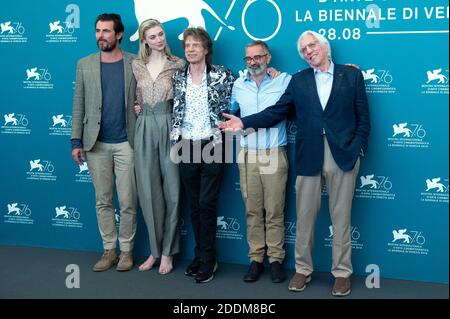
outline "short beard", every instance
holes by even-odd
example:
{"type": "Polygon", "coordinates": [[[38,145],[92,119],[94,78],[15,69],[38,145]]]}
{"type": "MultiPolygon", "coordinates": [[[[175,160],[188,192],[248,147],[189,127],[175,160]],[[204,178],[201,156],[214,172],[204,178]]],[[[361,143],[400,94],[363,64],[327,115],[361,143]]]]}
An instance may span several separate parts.
{"type": "Polygon", "coordinates": [[[258,76],[262,74],[265,70],[265,69],[260,63],[259,66],[255,71],[255,69],[247,68],[248,72],[253,76],[258,76]]]}
{"type": "Polygon", "coordinates": [[[97,41],[97,45],[102,52],[110,52],[114,50],[117,46],[117,41],[111,45],[107,44],[107,45],[102,47],[101,45],[100,47],[99,41],[97,41]]]}

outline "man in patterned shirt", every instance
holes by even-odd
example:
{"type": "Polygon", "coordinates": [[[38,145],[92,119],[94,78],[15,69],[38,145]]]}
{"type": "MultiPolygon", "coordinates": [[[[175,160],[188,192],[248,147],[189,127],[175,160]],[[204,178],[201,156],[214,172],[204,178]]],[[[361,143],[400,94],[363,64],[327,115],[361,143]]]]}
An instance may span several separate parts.
{"type": "Polygon", "coordinates": [[[180,177],[190,202],[192,226],[195,240],[194,259],[187,268],[185,274],[194,277],[197,283],[209,282],[213,279],[218,266],[217,262],[215,245],[217,213],[217,204],[223,172],[223,138],[222,133],[218,126],[224,119],[222,113],[229,109],[232,86],[234,79],[231,71],[221,66],[212,65],[212,41],[207,32],[201,28],[187,28],[183,34],[183,45],[187,62],[186,67],[176,72],[173,77],[174,93],[174,105],[172,123],[171,139],[173,144],[178,142],[181,147],[180,177]]]}

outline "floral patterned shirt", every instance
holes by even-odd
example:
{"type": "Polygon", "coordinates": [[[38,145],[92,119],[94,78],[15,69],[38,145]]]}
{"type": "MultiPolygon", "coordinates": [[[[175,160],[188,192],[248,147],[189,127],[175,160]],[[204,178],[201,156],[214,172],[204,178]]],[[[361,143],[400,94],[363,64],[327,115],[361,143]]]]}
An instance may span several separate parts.
{"type": "MultiPolygon", "coordinates": [[[[230,70],[222,66],[211,65],[207,65],[207,83],[208,97],[209,117],[211,128],[211,134],[213,138],[213,144],[217,144],[222,142],[222,135],[218,125],[225,120],[222,113],[229,111],[232,87],[235,80],[230,70]]],[[[174,145],[180,138],[182,125],[185,118],[186,106],[186,98],[188,71],[189,64],[184,69],[176,71],[173,76],[174,96],[174,102],[172,118],[172,128],[170,136],[171,141],[174,145]]]]}

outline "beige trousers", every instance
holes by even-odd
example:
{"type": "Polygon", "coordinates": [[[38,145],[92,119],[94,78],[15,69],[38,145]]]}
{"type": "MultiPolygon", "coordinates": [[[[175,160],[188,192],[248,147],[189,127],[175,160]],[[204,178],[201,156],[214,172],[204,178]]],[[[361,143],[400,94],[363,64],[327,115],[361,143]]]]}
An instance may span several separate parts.
{"type": "Polygon", "coordinates": [[[286,186],[288,174],[288,163],[285,147],[267,150],[243,149],[239,155],[238,163],[240,174],[240,180],[241,190],[246,210],[247,234],[247,240],[249,247],[249,257],[252,261],[263,262],[266,244],[269,262],[277,261],[282,262],[285,256],[284,243],[285,231],[284,218],[285,196],[286,186]],[[269,165],[273,167],[267,169],[269,165]]]}
{"type": "Polygon", "coordinates": [[[125,252],[133,250],[136,227],[136,211],[137,201],[133,150],[127,141],[122,143],[108,143],[96,142],[92,150],[86,153],[86,158],[95,189],[97,219],[100,232],[103,242],[104,249],[116,249],[117,236],[119,240],[120,250],[125,252]],[[114,176],[118,196],[120,211],[120,224],[118,237],[115,224],[115,213],[113,201],[114,183],[114,176]]]}
{"type": "Polygon", "coordinates": [[[315,176],[297,176],[296,183],[296,193],[297,221],[295,251],[295,256],[296,272],[308,276],[313,272],[313,263],[311,253],[313,246],[315,221],[321,204],[321,192],[323,180],[325,180],[329,196],[329,206],[333,232],[332,259],[332,267],[331,271],[334,277],[349,277],[353,271],[351,260],[351,236],[350,232],[351,224],[351,211],[356,179],[359,170],[360,162],[359,158],[351,171],[345,172],[340,169],[335,162],[332,155],[326,138],[324,136],[324,164],[321,172],[315,176]]]}

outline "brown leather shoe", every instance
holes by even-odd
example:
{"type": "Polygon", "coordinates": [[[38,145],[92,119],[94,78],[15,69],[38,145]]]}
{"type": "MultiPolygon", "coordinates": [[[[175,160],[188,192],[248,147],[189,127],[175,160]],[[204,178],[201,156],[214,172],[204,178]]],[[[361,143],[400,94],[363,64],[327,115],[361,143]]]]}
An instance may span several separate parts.
{"type": "Polygon", "coordinates": [[[118,271],[127,271],[133,268],[133,255],[131,251],[129,252],[121,252],[119,257],[119,261],[117,266],[116,269],[118,271]]]}
{"type": "Polygon", "coordinates": [[[110,249],[112,250],[105,250],[102,256],[98,262],[94,265],[93,270],[93,271],[98,272],[104,271],[110,268],[116,264],[117,264],[118,260],[119,260],[116,253],[115,249],[110,249]]]}
{"type": "Polygon", "coordinates": [[[344,296],[348,295],[351,291],[351,285],[350,278],[337,277],[336,279],[335,277],[335,282],[332,291],[332,295],[335,296],[344,296]]]}
{"type": "Polygon", "coordinates": [[[311,276],[306,276],[302,274],[298,273],[295,273],[291,280],[290,280],[288,288],[291,291],[299,292],[303,291],[306,287],[307,286],[305,285],[311,281],[311,276]]]}

